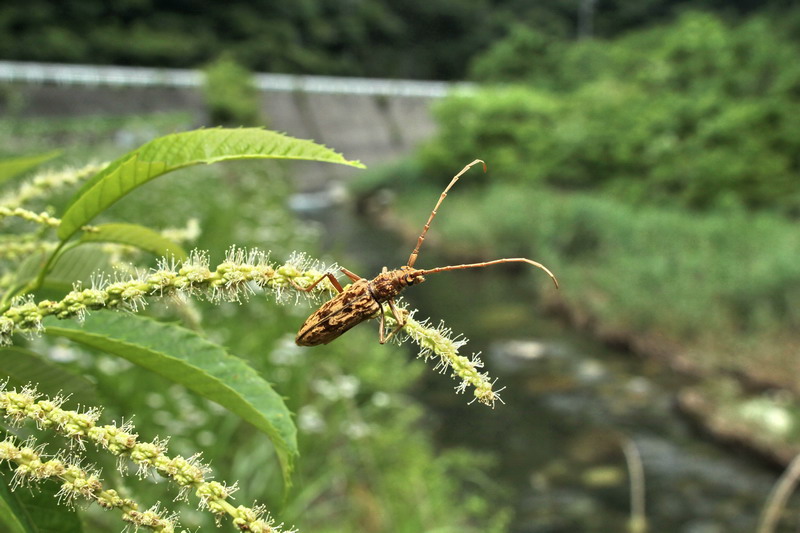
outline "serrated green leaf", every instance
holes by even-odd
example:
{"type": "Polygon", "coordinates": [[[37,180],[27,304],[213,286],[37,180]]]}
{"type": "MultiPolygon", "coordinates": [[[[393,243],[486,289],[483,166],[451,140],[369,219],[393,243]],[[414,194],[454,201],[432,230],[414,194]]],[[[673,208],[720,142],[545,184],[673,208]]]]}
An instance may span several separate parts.
{"type": "Polygon", "coordinates": [[[46,161],[54,158],[62,152],[58,150],[32,156],[20,157],[0,160],[0,184],[33,168],[46,161]]]}
{"type": "Polygon", "coordinates": [[[108,254],[102,249],[100,244],[88,244],[69,249],[63,252],[59,257],[45,279],[44,286],[54,288],[63,288],[67,291],[72,290],[73,285],[77,282],[88,282],[93,275],[111,270],[108,254]]]}
{"type": "Polygon", "coordinates": [[[70,396],[70,401],[86,405],[96,404],[95,387],[90,381],[83,377],[70,371],[46,358],[32,351],[15,346],[0,347],[0,376],[8,380],[8,387],[19,387],[30,383],[36,385],[38,391],[51,397],[60,393],[70,396]]]}
{"type": "Polygon", "coordinates": [[[278,133],[258,128],[225,129],[220,128],[177,133],[158,138],[123,156],[98,173],[81,188],[72,200],[62,218],[58,233],[60,239],[65,240],[95,216],[137,187],[163,174],[185,167],[198,164],[208,164],[228,160],[262,158],[305,160],[343,164],[363,168],[359,162],[346,160],[343,156],[326,147],[308,140],[297,139],[278,133]]]}
{"type": "Polygon", "coordinates": [[[6,527],[0,530],[12,533],[80,533],[83,529],[79,516],[75,511],[58,504],[58,498],[57,493],[60,488],[58,484],[52,481],[44,481],[38,484],[34,490],[22,489],[12,491],[8,484],[12,474],[7,467],[3,467],[0,476],[0,524],[6,527]]]}
{"type": "Polygon", "coordinates": [[[202,396],[218,403],[264,432],[272,441],[280,461],[285,483],[290,486],[290,476],[297,453],[296,427],[283,400],[261,376],[243,360],[227,353],[224,348],[201,337],[195,332],[173,324],[160,322],[136,315],[105,312],[95,312],[87,318],[82,325],[48,318],[45,322],[45,334],[61,336],[121,357],[184,386],[202,396]]]}
{"type": "MultiPolygon", "coordinates": [[[[72,290],[76,282],[88,282],[94,274],[111,272],[111,265],[108,254],[102,247],[101,243],[91,243],[87,242],[77,247],[68,247],[62,250],[50,269],[40,288],[48,289],[52,293],[59,297],[72,290]]],[[[48,252],[34,252],[22,261],[15,272],[13,283],[9,284],[9,290],[13,291],[23,287],[38,276],[47,262],[48,252]]],[[[52,294],[47,297],[52,299],[52,294]]]]}
{"type": "Polygon", "coordinates": [[[177,259],[183,261],[188,257],[185,251],[181,246],[166,238],[156,231],[141,225],[124,223],[109,223],[95,227],[97,231],[87,232],[81,236],[80,242],[109,242],[133,246],[161,257],[168,257],[173,256],[177,259]]]}
{"type": "Polygon", "coordinates": [[[4,479],[0,479],[0,524],[4,525],[7,529],[8,533],[32,533],[33,531],[28,522],[29,517],[26,513],[24,508],[20,503],[7,485],[4,479]]]}
{"type": "MultiPolygon", "coordinates": [[[[47,254],[41,251],[32,253],[21,262],[14,273],[14,279],[8,286],[8,294],[15,294],[12,292],[24,286],[30,281],[35,278],[44,266],[47,259],[47,254]]],[[[8,295],[4,294],[4,298],[8,295]]]]}

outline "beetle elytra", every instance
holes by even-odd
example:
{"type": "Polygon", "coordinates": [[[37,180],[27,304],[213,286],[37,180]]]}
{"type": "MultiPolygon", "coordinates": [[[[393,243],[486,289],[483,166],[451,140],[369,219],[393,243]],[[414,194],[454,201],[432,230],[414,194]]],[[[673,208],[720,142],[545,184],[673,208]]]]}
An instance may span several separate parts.
{"type": "Polygon", "coordinates": [[[371,280],[363,278],[344,268],[340,269],[353,283],[344,289],[334,275],[329,272],[307,287],[294,286],[298,290],[309,291],[326,278],[339,293],[324,304],[305,321],[296,337],[296,344],[303,346],[312,346],[329,343],[356,325],[371,318],[380,313],[379,341],[382,345],[405,326],[405,318],[396,307],[394,300],[406,287],[424,282],[426,275],[460,269],[479,268],[497,264],[513,262],[524,262],[546,271],[558,288],[558,280],[544,265],[526,258],[505,258],[483,262],[439,267],[427,270],[414,268],[419,251],[431,223],[448,192],[463,174],[480,162],[486,172],[486,164],[481,160],[475,160],[464,167],[451,181],[440,196],[422,231],[406,265],[390,272],[385,266],[381,273],[371,280]],[[388,305],[397,324],[398,325],[386,336],[383,308],[384,302],[388,305]]]}

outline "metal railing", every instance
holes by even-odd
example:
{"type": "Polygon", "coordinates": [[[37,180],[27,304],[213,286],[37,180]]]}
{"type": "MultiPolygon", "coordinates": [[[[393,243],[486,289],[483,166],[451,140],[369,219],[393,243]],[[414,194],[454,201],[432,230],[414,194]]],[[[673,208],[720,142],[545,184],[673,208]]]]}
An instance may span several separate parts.
{"type": "MultiPolygon", "coordinates": [[[[138,86],[161,87],[198,87],[203,84],[204,74],[200,70],[109,66],[0,61],[0,82],[9,82],[39,84],[134,87],[138,86]]],[[[278,74],[263,73],[254,75],[256,86],[262,91],[298,92],[332,94],[396,96],[427,98],[436,98],[444,96],[454,90],[470,90],[473,84],[429,81],[278,74]]]]}

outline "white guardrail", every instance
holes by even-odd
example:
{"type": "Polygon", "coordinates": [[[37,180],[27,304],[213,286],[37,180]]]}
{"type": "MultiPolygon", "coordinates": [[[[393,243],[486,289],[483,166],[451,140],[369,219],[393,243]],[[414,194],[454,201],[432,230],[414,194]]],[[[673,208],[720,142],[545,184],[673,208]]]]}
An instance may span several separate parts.
{"type": "MultiPolygon", "coordinates": [[[[201,70],[108,66],[0,61],[0,82],[14,82],[21,83],[96,86],[113,86],[132,87],[139,86],[162,87],[197,87],[203,84],[204,75],[201,70]]],[[[434,98],[442,97],[454,90],[470,89],[473,84],[429,81],[280,74],[264,74],[254,74],[256,87],[264,91],[271,91],[358,95],[371,95],[434,98]]]]}

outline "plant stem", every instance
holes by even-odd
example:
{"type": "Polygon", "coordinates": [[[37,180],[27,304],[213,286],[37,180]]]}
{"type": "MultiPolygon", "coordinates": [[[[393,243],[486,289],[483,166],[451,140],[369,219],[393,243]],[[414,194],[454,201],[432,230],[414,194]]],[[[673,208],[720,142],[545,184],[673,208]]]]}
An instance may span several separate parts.
{"type": "Polygon", "coordinates": [[[622,448],[626,461],[629,474],[630,484],[630,489],[631,509],[628,530],[631,533],[645,533],[648,529],[648,525],[645,510],[645,477],[641,455],[634,441],[628,437],[622,437],[622,448]]]}
{"type": "Polygon", "coordinates": [[[757,531],[757,533],[773,533],[778,523],[781,514],[788,500],[795,488],[800,477],[800,453],[792,461],[774,486],[767,499],[762,513],[757,531]]]}

